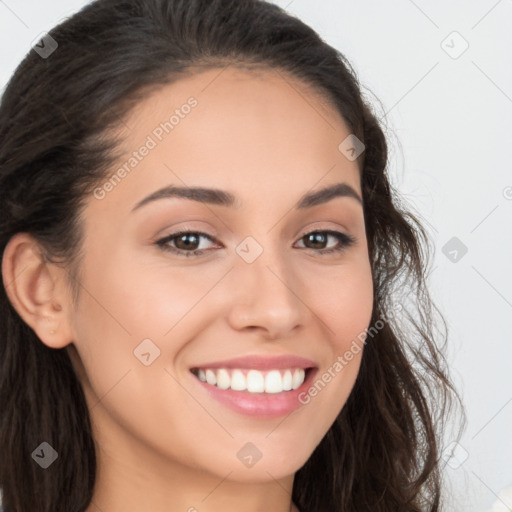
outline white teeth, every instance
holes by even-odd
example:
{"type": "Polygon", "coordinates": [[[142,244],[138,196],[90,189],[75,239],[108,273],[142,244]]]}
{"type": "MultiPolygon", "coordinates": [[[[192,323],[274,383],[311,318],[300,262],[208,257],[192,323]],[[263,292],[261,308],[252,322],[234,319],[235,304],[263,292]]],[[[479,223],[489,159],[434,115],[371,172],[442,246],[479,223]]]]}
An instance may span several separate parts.
{"type": "Polygon", "coordinates": [[[217,373],[217,386],[221,389],[227,389],[230,387],[231,381],[230,377],[228,373],[225,369],[219,369],[217,373]]]}
{"type": "Polygon", "coordinates": [[[230,373],[227,369],[221,368],[219,369],[199,369],[197,375],[200,380],[216,386],[220,389],[231,389],[237,391],[242,391],[246,390],[252,393],[266,393],[273,394],[296,389],[302,385],[305,379],[305,371],[303,368],[280,370],[272,370],[263,372],[252,369],[244,372],[242,369],[233,369],[230,373]]]}
{"type": "Polygon", "coordinates": [[[205,373],[206,381],[207,383],[212,385],[216,385],[217,381],[215,373],[211,370],[207,369],[205,373]]]}
{"type": "Polygon", "coordinates": [[[299,369],[301,370],[296,370],[293,375],[292,382],[292,389],[297,389],[304,381],[305,372],[304,369],[299,369]]]}
{"type": "Polygon", "coordinates": [[[283,382],[283,390],[287,391],[292,389],[292,373],[290,370],[286,370],[284,374],[282,382],[283,382]]]}
{"type": "Polygon", "coordinates": [[[231,377],[231,386],[230,386],[232,390],[242,391],[246,389],[247,385],[246,383],[246,379],[241,370],[234,370],[231,377]]]}
{"type": "Polygon", "coordinates": [[[283,391],[283,387],[281,373],[277,370],[273,370],[268,373],[265,378],[265,393],[278,393],[283,391]]]}
{"type": "Polygon", "coordinates": [[[264,377],[262,373],[256,370],[250,370],[247,375],[247,391],[255,393],[258,392],[265,392],[264,385],[264,377]]]}

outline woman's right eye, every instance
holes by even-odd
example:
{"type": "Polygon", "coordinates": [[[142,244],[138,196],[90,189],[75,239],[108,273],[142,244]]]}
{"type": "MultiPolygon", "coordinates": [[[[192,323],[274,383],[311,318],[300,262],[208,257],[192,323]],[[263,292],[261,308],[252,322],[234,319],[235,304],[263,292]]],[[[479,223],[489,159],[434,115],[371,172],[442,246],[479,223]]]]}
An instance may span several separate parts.
{"type": "Polygon", "coordinates": [[[179,231],[181,232],[174,233],[156,241],[155,244],[162,248],[163,250],[187,257],[203,254],[207,249],[201,248],[194,247],[199,244],[200,246],[200,239],[205,238],[211,241],[215,240],[205,233],[193,231],[179,231]],[[173,242],[174,246],[168,244],[173,242]]]}

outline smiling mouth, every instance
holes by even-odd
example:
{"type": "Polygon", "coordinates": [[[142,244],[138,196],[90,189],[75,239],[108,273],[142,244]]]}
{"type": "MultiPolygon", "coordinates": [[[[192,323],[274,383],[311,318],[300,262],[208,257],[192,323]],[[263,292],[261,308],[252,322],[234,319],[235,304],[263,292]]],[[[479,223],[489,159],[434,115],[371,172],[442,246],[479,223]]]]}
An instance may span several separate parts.
{"type": "Polygon", "coordinates": [[[311,367],[307,368],[292,367],[284,369],[276,369],[262,370],[243,368],[196,368],[190,368],[191,373],[202,382],[223,390],[244,391],[248,393],[273,394],[296,390],[307,380],[315,368],[311,367]]]}

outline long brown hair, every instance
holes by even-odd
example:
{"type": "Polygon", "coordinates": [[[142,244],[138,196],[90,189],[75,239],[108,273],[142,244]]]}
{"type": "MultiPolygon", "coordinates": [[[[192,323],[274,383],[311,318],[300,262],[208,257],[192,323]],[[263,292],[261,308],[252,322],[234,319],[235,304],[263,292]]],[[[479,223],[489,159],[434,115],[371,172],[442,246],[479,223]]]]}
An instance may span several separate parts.
{"type": "MultiPolygon", "coordinates": [[[[69,284],[78,297],[83,228],[79,218],[86,198],[104,180],[119,148],[111,135],[126,114],[150,89],[176,81],[199,67],[260,66],[286,71],[322,93],[340,113],[354,135],[366,145],[360,167],[367,237],[374,284],[374,304],[371,325],[382,322],[367,339],[358,377],[346,405],[304,466],[295,475],[292,498],[302,512],[433,511],[442,510],[441,437],[452,406],[461,402],[450,380],[443,351],[447,338],[446,324],[429,295],[425,282],[432,245],[418,217],[405,209],[387,177],[387,141],[376,114],[363,99],[356,73],[341,53],[324,42],[313,29],[275,5],[259,0],[96,0],[49,32],[58,45],[51,55],[41,56],[33,48],[19,65],[4,92],[0,106],[0,252],[16,232],[29,232],[39,241],[47,259],[69,269],[69,284]],[[392,305],[402,298],[404,307],[398,315],[391,312],[392,305]]],[[[1,335],[0,340],[0,481],[5,512],[83,512],[91,501],[96,474],[96,460],[89,415],[82,390],[66,350],[48,349],[22,320],[6,296],[5,283],[0,292],[1,335]],[[59,446],[59,462],[42,471],[33,461],[30,453],[43,441],[59,446]]]]}

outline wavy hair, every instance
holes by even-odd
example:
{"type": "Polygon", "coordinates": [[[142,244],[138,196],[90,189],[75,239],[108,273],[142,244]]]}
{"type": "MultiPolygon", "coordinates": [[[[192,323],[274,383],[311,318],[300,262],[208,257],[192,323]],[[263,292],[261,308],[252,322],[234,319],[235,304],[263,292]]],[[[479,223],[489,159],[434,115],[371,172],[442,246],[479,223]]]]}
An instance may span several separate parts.
{"type": "MultiPolygon", "coordinates": [[[[399,512],[440,511],[443,506],[441,437],[453,406],[461,401],[449,376],[444,351],[447,339],[446,324],[425,286],[432,242],[417,216],[405,209],[399,195],[387,179],[388,147],[382,126],[370,104],[364,100],[358,77],[345,56],[322,40],[314,30],[276,5],[259,0],[96,0],[48,32],[59,47],[45,59],[32,49],[19,65],[5,89],[0,105],[0,252],[16,232],[28,232],[39,242],[44,258],[67,269],[75,303],[80,292],[80,267],[84,238],[81,216],[87,198],[104,179],[118,155],[119,141],[113,134],[129,111],[151,91],[202,69],[236,66],[252,68],[262,67],[285,72],[317,90],[341,115],[352,133],[366,145],[359,163],[368,244],[374,287],[372,326],[381,321],[382,327],[367,338],[357,379],[344,408],[303,467],[295,475],[292,498],[302,512],[399,512]],[[390,312],[397,300],[407,304],[398,315],[390,312]],[[439,319],[444,329],[435,328],[439,319]]],[[[84,395],[67,350],[47,348],[21,318],[7,298],[5,281],[0,292],[2,332],[0,339],[0,480],[5,512],[80,512],[90,505],[96,476],[96,459],[89,414],[84,395]],[[42,440],[59,446],[59,463],[41,472],[30,456],[42,440]]]]}

